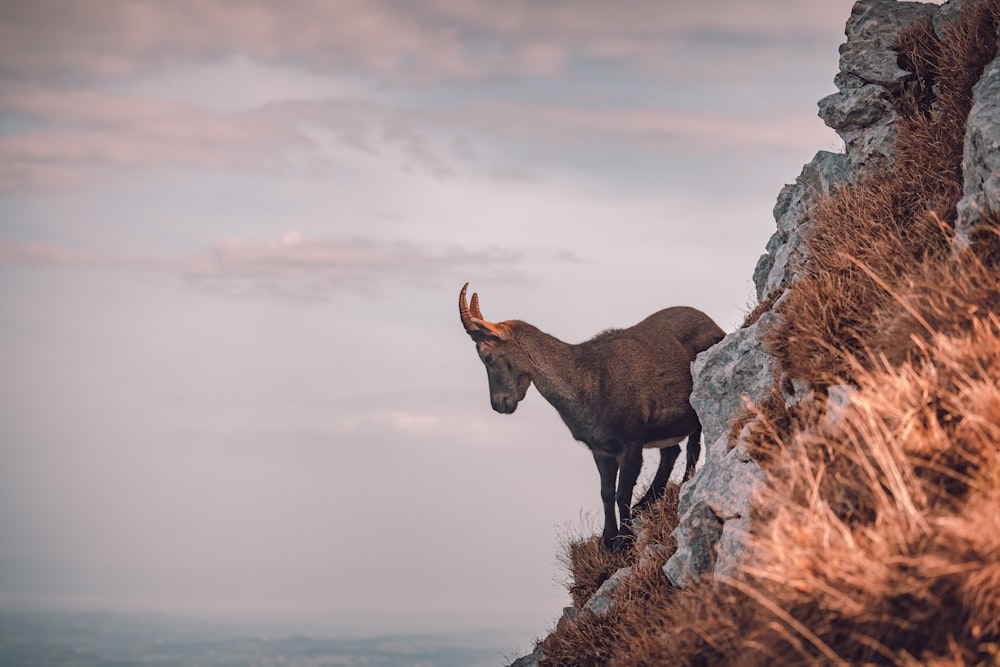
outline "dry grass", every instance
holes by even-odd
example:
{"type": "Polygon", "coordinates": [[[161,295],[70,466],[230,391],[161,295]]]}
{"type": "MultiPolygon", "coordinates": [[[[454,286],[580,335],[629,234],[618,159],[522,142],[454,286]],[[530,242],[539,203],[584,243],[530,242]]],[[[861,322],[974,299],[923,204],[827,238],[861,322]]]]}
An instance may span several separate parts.
{"type": "Polygon", "coordinates": [[[870,314],[891,309],[892,291],[904,286],[911,270],[925,262],[948,257],[952,249],[940,231],[941,220],[953,224],[956,204],[962,193],[961,165],[965,122],[971,107],[971,90],[986,64],[995,56],[1000,3],[991,0],[971,4],[960,24],[948,29],[944,43],[937,40],[929,21],[917,24],[902,37],[901,61],[917,71],[918,78],[897,103],[903,119],[898,123],[895,167],[891,173],[877,175],[842,190],[815,208],[806,240],[810,256],[803,279],[796,283],[779,309],[783,321],[766,340],[789,377],[808,379],[818,388],[851,377],[853,359],[868,367],[875,361],[869,353],[869,340],[880,328],[881,322],[870,314]],[[927,100],[927,94],[934,85],[938,90],[933,106],[927,100]]]}
{"type": "Polygon", "coordinates": [[[611,552],[603,548],[600,535],[581,538],[568,535],[564,538],[564,553],[559,556],[559,560],[569,574],[567,585],[574,606],[580,608],[608,578],[621,568],[634,566],[640,561],[658,560],[661,566],[676,548],[676,543],[671,533],[678,523],[678,513],[679,485],[670,482],[665,488],[663,497],[651,505],[639,516],[635,527],[639,534],[634,547],[626,552],[611,552]]]}
{"type": "MultiPolygon", "coordinates": [[[[685,591],[672,590],[660,568],[674,547],[668,535],[676,524],[676,486],[667,501],[653,508],[631,562],[634,574],[616,591],[614,611],[601,619],[586,611],[561,626],[542,646],[549,665],[737,665],[796,664],[989,665],[1000,659],[1000,321],[1000,273],[971,251],[959,257],[925,264],[895,301],[897,318],[937,324],[907,339],[908,358],[896,364],[880,353],[870,369],[858,359],[851,362],[855,387],[848,407],[830,411],[817,395],[787,439],[771,439],[768,466],[769,480],[756,506],[753,554],[739,579],[722,582],[707,580],[685,591]]],[[[593,550],[574,552],[592,559],[593,550]]]]}
{"type": "Polygon", "coordinates": [[[543,643],[544,665],[791,665],[864,664],[961,666],[1000,665],[1000,315],[1000,220],[984,228],[973,247],[957,255],[951,231],[961,187],[961,150],[972,85],[996,51],[1000,0],[969,1],[961,20],[939,43],[928,22],[914,27],[900,41],[901,62],[918,75],[901,100],[895,169],[842,189],[815,209],[807,242],[810,256],[806,274],[780,306],[781,321],[766,338],[785,378],[806,379],[814,390],[790,409],[777,385],[769,400],[734,421],[730,436],[743,438],[769,477],[755,505],[751,553],[739,577],[723,581],[707,579],[683,591],[671,588],[660,567],[675,547],[669,535],[676,523],[676,490],[647,517],[647,531],[629,559],[616,564],[601,561],[599,545],[583,542],[569,551],[577,607],[616,568],[627,561],[634,569],[616,592],[614,611],[601,619],[586,611],[564,623],[543,643]],[[847,407],[828,406],[826,390],[836,383],[853,391],[847,407]]]}
{"type": "Polygon", "coordinates": [[[883,357],[869,370],[856,361],[853,371],[857,387],[848,408],[797,431],[769,463],[769,482],[759,503],[752,561],[740,586],[760,604],[770,601],[789,617],[777,617],[758,641],[785,664],[826,660],[831,652],[846,663],[913,664],[979,664],[995,655],[1000,636],[1000,320],[988,305],[995,305],[1000,276],[970,253],[951,267],[938,263],[926,268],[923,279],[950,277],[939,289],[977,296],[993,293],[992,301],[968,300],[957,311],[954,293],[939,301],[900,297],[920,307],[900,308],[904,316],[949,323],[947,327],[913,338],[909,360],[895,365],[883,357]],[[808,628],[808,635],[787,620],[808,628]]]}
{"type": "Polygon", "coordinates": [[[600,535],[595,535],[590,537],[568,541],[565,547],[565,553],[558,558],[570,574],[567,586],[574,606],[579,608],[589,599],[606,580],[618,570],[634,563],[634,552],[612,552],[604,548],[600,535]]]}
{"type": "Polygon", "coordinates": [[[547,665],[576,666],[607,665],[621,643],[617,638],[624,627],[638,631],[646,625],[641,619],[652,620],[648,605],[660,603],[664,593],[669,590],[669,583],[661,568],[677,546],[671,534],[678,522],[678,506],[679,488],[678,484],[668,484],[663,497],[648,507],[640,517],[641,525],[635,547],[626,555],[610,554],[601,547],[600,536],[568,542],[565,562],[572,577],[569,587],[575,608],[580,608],[605,580],[621,567],[632,567],[632,574],[614,594],[615,606],[606,616],[599,617],[584,609],[573,618],[565,621],[542,643],[547,665]]]}
{"type": "Polygon", "coordinates": [[[772,309],[779,295],[773,295],[747,309],[749,310],[745,316],[740,328],[747,328],[753,325],[764,314],[772,309]]]}

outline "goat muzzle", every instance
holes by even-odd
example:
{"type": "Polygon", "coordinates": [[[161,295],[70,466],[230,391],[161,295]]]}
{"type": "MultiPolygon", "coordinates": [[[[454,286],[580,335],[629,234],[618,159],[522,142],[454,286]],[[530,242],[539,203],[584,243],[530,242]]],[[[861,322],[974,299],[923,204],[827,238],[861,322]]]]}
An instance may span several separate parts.
{"type": "Polygon", "coordinates": [[[491,402],[492,406],[495,411],[501,414],[513,414],[516,410],[518,405],[518,401],[505,396],[491,402]]]}

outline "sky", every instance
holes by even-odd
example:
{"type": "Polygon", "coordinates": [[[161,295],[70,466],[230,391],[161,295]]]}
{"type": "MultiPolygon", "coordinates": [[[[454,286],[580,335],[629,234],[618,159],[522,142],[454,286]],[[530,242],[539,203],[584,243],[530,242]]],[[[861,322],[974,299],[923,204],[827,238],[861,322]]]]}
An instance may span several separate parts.
{"type": "Polygon", "coordinates": [[[850,0],[552,1],[236,0],[0,0],[0,586],[0,605],[149,611],[267,619],[355,635],[402,631],[517,629],[543,634],[569,602],[558,557],[566,535],[590,534],[600,523],[599,481],[590,455],[533,388],[513,416],[491,411],[484,370],[458,320],[457,294],[468,280],[489,320],[523,319],[568,342],[580,342],[607,328],[629,326],[662,307],[691,304],[731,331],[754,302],[751,273],[774,227],[771,211],[778,193],[819,150],[838,150],[840,141],[816,116],[816,100],[831,93],[850,0]]]}

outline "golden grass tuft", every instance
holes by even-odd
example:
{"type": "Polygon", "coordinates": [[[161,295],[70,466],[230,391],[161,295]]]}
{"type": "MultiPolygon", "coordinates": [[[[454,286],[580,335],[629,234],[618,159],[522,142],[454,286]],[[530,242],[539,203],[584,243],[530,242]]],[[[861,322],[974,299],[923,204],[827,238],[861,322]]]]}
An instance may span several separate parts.
{"type": "Polygon", "coordinates": [[[671,589],[662,568],[676,547],[672,532],[678,522],[679,484],[667,484],[663,497],[648,507],[640,517],[639,535],[632,549],[625,555],[610,554],[603,549],[599,535],[568,542],[563,560],[571,575],[569,590],[575,607],[582,610],[574,616],[563,621],[542,645],[546,665],[607,665],[622,644],[618,637],[624,627],[641,633],[646,621],[653,621],[655,615],[650,613],[650,607],[662,606],[671,589]],[[622,586],[615,591],[613,609],[605,616],[599,617],[582,607],[603,582],[621,567],[632,567],[631,575],[622,586]]]}
{"type": "Polygon", "coordinates": [[[629,566],[634,561],[633,552],[621,553],[608,551],[604,548],[600,534],[591,537],[568,541],[565,548],[565,553],[559,557],[560,562],[566,567],[570,575],[567,586],[574,606],[580,608],[608,578],[621,568],[629,566]]]}
{"type": "Polygon", "coordinates": [[[977,664],[991,656],[989,645],[1000,642],[1000,440],[1000,320],[995,313],[975,313],[956,334],[935,333],[908,362],[855,371],[857,386],[849,407],[796,433],[769,466],[769,482],[758,503],[764,516],[755,532],[753,557],[746,567],[745,592],[773,602],[789,617],[809,629],[809,636],[777,615],[771,631],[760,636],[770,655],[792,664],[827,659],[829,650],[846,663],[912,664],[948,660],[955,664],[977,664]]]}
{"type": "Polygon", "coordinates": [[[742,329],[750,327],[758,321],[761,316],[772,309],[776,300],[779,295],[773,295],[749,308],[740,327],[742,329]]]}

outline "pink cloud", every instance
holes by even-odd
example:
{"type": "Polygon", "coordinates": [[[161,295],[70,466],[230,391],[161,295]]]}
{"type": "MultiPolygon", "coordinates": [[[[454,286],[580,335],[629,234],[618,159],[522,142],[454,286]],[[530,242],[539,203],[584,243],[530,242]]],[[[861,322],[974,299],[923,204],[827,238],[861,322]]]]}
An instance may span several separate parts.
{"type": "Polygon", "coordinates": [[[116,170],[171,166],[249,170],[296,168],[294,164],[352,163],[353,155],[383,162],[384,167],[422,172],[438,178],[449,178],[469,170],[490,174],[523,169],[512,158],[522,147],[545,148],[553,158],[573,146],[601,143],[632,152],[637,150],[681,153],[744,150],[806,150],[829,143],[828,133],[817,119],[810,117],[761,117],[683,112],[665,108],[580,107],[482,99],[446,107],[390,107],[360,100],[284,101],[237,113],[223,113],[188,104],[97,91],[0,88],[0,110],[32,121],[25,130],[0,136],[0,191],[73,185],[109,176],[116,170]]]}
{"type": "Polygon", "coordinates": [[[594,80],[593,97],[559,104],[482,100],[406,107],[384,95],[378,102],[340,99],[286,100],[225,114],[200,106],[113,92],[108,88],[178,63],[197,63],[241,54],[256,62],[280,63],[287,68],[420,84],[407,99],[434,99],[433,82],[507,76],[559,77],[582,58],[624,63],[656,72],[647,85],[662,85],[664,74],[705,81],[734,79],[767,56],[690,58],[683,44],[734,34],[761,45],[844,22],[849,0],[814,5],[796,0],[709,0],[699,3],[628,0],[619,3],[511,0],[507,2],[431,0],[419,4],[394,0],[291,0],[284,2],[215,0],[34,0],[0,5],[0,114],[28,121],[0,135],[0,190],[73,185],[112,175],[116,170],[173,166],[202,168],[267,169],[329,164],[348,165],[361,153],[390,165],[447,179],[471,168],[484,175],[525,173],[518,148],[540,146],[554,156],[567,145],[602,142],[628,149],[680,151],[802,148],[830,143],[815,119],[684,113],[669,109],[615,107],[614,88],[594,80]],[[473,149],[458,153],[452,148],[463,142],[473,149]],[[599,98],[603,109],[584,102],[599,98]]]}
{"type": "Polygon", "coordinates": [[[266,166],[279,161],[283,151],[307,144],[294,130],[250,113],[220,114],[190,105],[131,97],[96,91],[72,90],[7,90],[0,91],[0,110],[31,119],[34,125],[30,130],[0,137],[0,190],[85,181],[105,169],[169,164],[199,167],[234,166],[266,166]]]}
{"type": "Polygon", "coordinates": [[[811,116],[756,116],[679,111],[668,108],[633,108],[609,106],[593,108],[486,100],[478,100],[461,107],[437,112],[434,122],[450,127],[467,126],[477,134],[535,145],[565,146],[601,142],[627,147],[631,150],[645,150],[684,154],[710,152],[756,150],[810,150],[829,143],[832,136],[819,119],[811,116]]]}
{"type": "Polygon", "coordinates": [[[230,239],[186,260],[179,268],[181,275],[190,280],[231,293],[253,292],[300,296],[306,298],[323,298],[335,292],[348,291],[370,294],[377,292],[378,286],[400,281],[410,284],[434,285],[447,276],[454,276],[457,269],[468,270],[473,266],[482,271],[506,275],[508,279],[520,279],[521,273],[516,267],[519,257],[518,253],[496,250],[472,251],[460,248],[427,248],[401,243],[384,244],[360,239],[342,240],[308,239],[294,232],[283,235],[278,241],[252,242],[230,239]]]}
{"type": "Polygon", "coordinates": [[[6,3],[0,12],[0,71],[10,77],[29,79],[51,76],[116,77],[183,59],[212,58],[239,51],[267,61],[292,59],[321,68],[361,69],[379,76],[409,75],[424,78],[466,78],[501,73],[544,74],[562,70],[571,52],[597,58],[658,58],[666,52],[660,47],[682,35],[694,36],[707,30],[768,40],[815,31],[819,27],[843,24],[851,2],[804,3],[799,0],[708,0],[698,3],[643,0],[539,3],[527,0],[453,2],[444,0],[414,3],[391,0],[289,0],[283,3],[179,0],[168,3],[148,0],[34,0],[22,3],[6,3]],[[482,43],[496,44],[503,48],[481,51],[482,43]]]}
{"type": "Polygon", "coordinates": [[[329,159],[349,160],[348,154],[360,154],[388,161],[389,166],[421,171],[443,179],[454,174],[448,155],[454,158],[456,137],[433,125],[433,119],[409,110],[394,110],[363,100],[284,101],[272,103],[243,112],[221,113],[193,105],[94,90],[71,90],[10,86],[0,88],[0,112],[31,121],[21,131],[0,136],[0,191],[79,184],[106,176],[113,170],[172,166],[250,170],[288,167],[302,154],[314,157],[318,165],[329,159]]]}
{"type": "Polygon", "coordinates": [[[202,251],[182,256],[147,257],[100,254],[49,243],[24,243],[0,236],[0,266],[41,268],[58,266],[85,269],[108,269],[173,275],[192,285],[230,295],[265,295],[304,300],[323,300],[339,293],[349,292],[371,297],[396,284],[431,286],[457,283],[470,271],[497,281],[522,281],[526,277],[519,265],[523,256],[517,252],[494,248],[475,250],[458,247],[426,247],[404,243],[382,243],[361,239],[311,239],[290,231],[276,240],[262,241],[225,240],[202,251]]]}
{"type": "Polygon", "coordinates": [[[0,13],[0,70],[11,76],[29,78],[71,74],[91,78],[117,77],[181,59],[204,59],[239,51],[266,60],[295,58],[325,67],[362,67],[379,73],[395,70],[412,55],[433,52],[434,67],[455,75],[471,74],[471,64],[457,54],[460,48],[455,31],[447,26],[426,25],[386,3],[363,0],[339,0],[336,4],[319,0],[291,0],[284,3],[183,0],[167,3],[152,0],[34,0],[30,3],[9,3],[0,13]]]}
{"type": "MultiPolygon", "coordinates": [[[[0,87],[0,113],[29,120],[19,131],[0,135],[0,191],[73,185],[111,176],[117,170],[172,166],[245,170],[309,168],[334,163],[349,169],[358,156],[381,162],[383,168],[417,171],[442,179],[468,173],[524,173],[516,157],[527,146],[536,156],[540,147],[554,159],[573,146],[602,144],[631,152],[638,150],[680,153],[744,150],[807,150],[830,143],[829,134],[815,117],[729,115],[686,112],[665,108],[594,107],[479,99],[447,105],[405,106],[355,99],[286,100],[239,112],[217,112],[197,105],[97,90],[51,89],[11,84],[0,87]]],[[[545,68],[552,55],[540,54],[534,67],[545,68]]]]}
{"type": "Polygon", "coordinates": [[[81,267],[100,266],[100,262],[97,257],[85,251],[71,250],[56,244],[46,243],[19,243],[0,235],[0,265],[45,266],[76,266],[81,267]]]}

